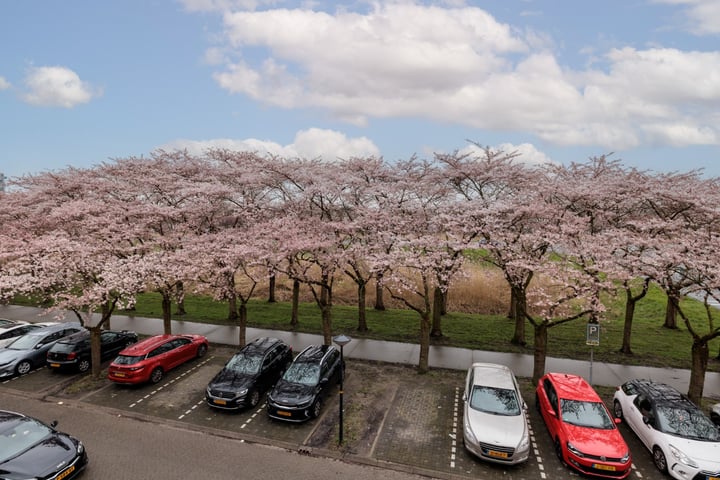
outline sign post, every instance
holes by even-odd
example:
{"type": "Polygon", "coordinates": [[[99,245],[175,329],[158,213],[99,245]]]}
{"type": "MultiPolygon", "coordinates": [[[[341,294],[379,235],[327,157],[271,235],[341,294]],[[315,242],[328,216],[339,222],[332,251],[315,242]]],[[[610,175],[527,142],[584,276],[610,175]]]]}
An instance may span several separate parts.
{"type": "Polygon", "coordinates": [[[600,342],[600,327],[599,323],[587,323],[586,340],[586,344],[590,346],[590,365],[589,382],[592,386],[593,380],[592,381],[593,374],[593,350],[594,346],[599,346],[600,342]]]}

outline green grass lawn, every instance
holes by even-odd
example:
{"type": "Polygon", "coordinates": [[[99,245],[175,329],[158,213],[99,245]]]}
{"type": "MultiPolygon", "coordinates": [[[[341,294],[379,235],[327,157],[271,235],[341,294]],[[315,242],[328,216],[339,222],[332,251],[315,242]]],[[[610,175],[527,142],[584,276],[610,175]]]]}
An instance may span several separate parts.
{"type": "MultiPolygon", "coordinates": [[[[624,306],[624,295],[608,300],[607,318],[601,325],[600,345],[592,348],[595,361],[625,364],[663,367],[690,368],[691,336],[679,317],[679,329],[671,330],[663,327],[666,298],[660,289],[652,287],[647,296],[638,303],[633,324],[632,343],[633,355],[618,354],[622,341],[624,306]]],[[[532,354],[533,332],[531,324],[527,324],[527,346],[523,348],[509,344],[514,330],[513,322],[501,315],[450,313],[443,317],[443,337],[434,339],[432,344],[484,350],[532,354]]],[[[333,307],[333,332],[344,333],[356,337],[417,343],[419,334],[419,316],[414,311],[397,309],[382,311],[367,308],[367,321],[370,331],[363,334],[357,331],[357,309],[351,306],[337,305],[333,307]]],[[[578,359],[589,359],[590,347],[586,345],[586,321],[582,319],[549,329],[548,356],[578,359]]],[[[283,302],[272,303],[262,300],[252,300],[248,306],[248,326],[256,328],[290,330],[291,304],[283,302]]],[[[186,315],[175,319],[218,324],[228,324],[228,306],[209,297],[187,295],[185,302],[186,315]]],[[[294,331],[321,334],[320,311],[314,303],[304,303],[299,306],[299,323],[294,331]]],[[[139,297],[134,315],[144,317],[162,317],[160,295],[147,292],[139,297]]],[[[693,325],[701,332],[708,332],[708,327],[702,304],[687,299],[682,306],[693,319],[693,325]]],[[[709,371],[720,371],[720,361],[716,359],[720,345],[720,338],[711,342],[709,371]]]]}

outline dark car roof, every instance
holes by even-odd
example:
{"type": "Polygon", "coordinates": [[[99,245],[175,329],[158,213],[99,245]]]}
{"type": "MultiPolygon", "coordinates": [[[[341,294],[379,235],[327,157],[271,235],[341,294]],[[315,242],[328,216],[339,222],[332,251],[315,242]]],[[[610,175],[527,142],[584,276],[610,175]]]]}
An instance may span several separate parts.
{"type": "Polygon", "coordinates": [[[86,329],[72,334],[60,340],[58,343],[66,343],[68,344],[73,343],[77,343],[84,340],[88,339],[90,336],[90,332],[86,329]]]}
{"type": "Polygon", "coordinates": [[[307,363],[319,363],[324,357],[329,352],[335,350],[335,347],[326,345],[310,345],[303,350],[295,359],[295,362],[300,363],[300,362],[307,363]]]}
{"type": "Polygon", "coordinates": [[[67,323],[61,323],[50,325],[42,326],[41,328],[35,329],[25,334],[27,336],[43,336],[50,333],[63,330],[71,327],[80,329],[80,331],[87,331],[80,323],[74,322],[69,322],[67,323]]]}
{"type": "Polygon", "coordinates": [[[274,347],[279,344],[284,343],[280,340],[276,338],[270,337],[259,337],[244,346],[240,351],[247,354],[256,355],[263,355],[270,349],[274,347]]]}
{"type": "Polygon", "coordinates": [[[666,384],[654,382],[649,380],[640,379],[629,382],[634,385],[636,389],[646,397],[653,400],[657,405],[691,405],[695,405],[684,395],[674,388],[666,384]]]}

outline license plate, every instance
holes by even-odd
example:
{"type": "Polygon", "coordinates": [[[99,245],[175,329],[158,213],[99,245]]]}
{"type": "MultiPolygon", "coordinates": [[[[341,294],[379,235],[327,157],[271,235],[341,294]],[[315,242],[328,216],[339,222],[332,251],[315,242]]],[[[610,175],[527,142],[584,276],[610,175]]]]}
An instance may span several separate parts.
{"type": "Polygon", "coordinates": [[[125,377],[126,375],[125,373],[121,372],[114,372],[114,374],[113,375],[117,377],[125,377]]]}
{"type": "Polygon", "coordinates": [[[617,467],[610,465],[599,464],[595,464],[594,463],[593,468],[600,470],[609,471],[615,471],[617,467]]]}
{"type": "Polygon", "coordinates": [[[56,368],[60,367],[60,364],[56,363],[51,363],[50,366],[56,368]]]}
{"type": "Polygon", "coordinates": [[[61,480],[69,475],[75,470],[75,466],[73,465],[68,468],[57,476],[57,480],[61,480]]]}
{"type": "Polygon", "coordinates": [[[283,416],[289,417],[292,416],[291,412],[283,411],[277,411],[277,414],[283,416]]]}
{"type": "Polygon", "coordinates": [[[709,476],[708,475],[707,480],[720,480],[720,477],[714,476],[709,476]]]}
{"type": "Polygon", "coordinates": [[[499,458],[507,459],[509,455],[505,452],[502,452],[490,450],[488,451],[488,455],[492,457],[499,458]]]}
{"type": "Polygon", "coordinates": [[[213,399],[214,403],[218,405],[225,405],[227,404],[226,400],[220,399],[213,399]]]}

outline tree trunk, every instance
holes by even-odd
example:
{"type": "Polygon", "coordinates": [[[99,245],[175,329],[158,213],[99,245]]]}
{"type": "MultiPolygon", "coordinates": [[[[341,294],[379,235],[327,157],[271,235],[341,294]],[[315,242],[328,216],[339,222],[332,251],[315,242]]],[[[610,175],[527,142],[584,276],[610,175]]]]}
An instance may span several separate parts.
{"type": "Polygon", "coordinates": [[[162,307],[163,329],[165,334],[171,334],[172,332],[171,312],[172,306],[172,302],[170,296],[166,291],[161,292],[162,298],[162,307]]]}
{"type": "Polygon", "coordinates": [[[548,327],[544,322],[534,326],[534,353],[533,374],[532,381],[533,385],[536,385],[545,372],[545,366],[547,353],[548,327]]]}
{"type": "Polygon", "coordinates": [[[520,288],[511,286],[511,302],[512,304],[511,311],[514,315],[515,328],[513,336],[510,342],[512,345],[526,346],[526,335],[525,328],[526,322],[527,300],[524,291],[520,288]]]}
{"type": "Polygon", "coordinates": [[[384,304],[384,293],[383,295],[384,289],[382,283],[383,274],[384,273],[380,272],[376,274],[375,292],[376,296],[375,302],[374,309],[380,311],[384,311],[386,308],[384,304]]]}
{"type": "Polygon", "coordinates": [[[677,312],[676,305],[679,305],[680,297],[679,293],[672,291],[668,291],[668,299],[666,307],[665,320],[664,327],[671,329],[677,329],[677,312]]]}
{"type": "Polygon", "coordinates": [[[420,336],[420,347],[418,369],[418,373],[423,374],[429,372],[429,353],[430,339],[431,321],[429,312],[421,315],[420,336]]]}
{"type": "Polygon", "coordinates": [[[332,293],[329,287],[323,284],[320,299],[320,305],[322,320],[322,327],[324,343],[326,345],[332,345],[332,293]]]}
{"type": "Polygon", "coordinates": [[[620,353],[629,355],[633,354],[631,347],[631,341],[632,323],[633,323],[636,301],[632,294],[631,290],[627,287],[626,292],[625,317],[624,321],[623,338],[620,353]]]}
{"type": "Polygon", "coordinates": [[[358,309],[358,322],[357,331],[362,332],[367,332],[368,330],[366,314],[366,292],[367,282],[363,281],[357,281],[358,309]]]}
{"type": "Polygon", "coordinates": [[[443,337],[441,326],[442,311],[443,297],[443,293],[440,287],[435,287],[433,294],[432,322],[430,334],[431,337],[443,337]]]}
{"type": "Polygon", "coordinates": [[[447,314],[448,296],[449,288],[441,292],[441,307],[440,312],[443,316],[447,314]]]}
{"type": "Polygon", "coordinates": [[[298,316],[299,302],[300,288],[300,284],[299,280],[295,279],[293,280],[292,293],[291,313],[290,326],[296,327],[299,321],[298,316]]]}
{"type": "Polygon", "coordinates": [[[183,282],[178,282],[177,287],[178,289],[178,293],[180,294],[180,299],[176,304],[176,315],[180,315],[181,316],[186,314],[186,312],[184,304],[184,286],[183,282]]]}
{"type": "Polygon", "coordinates": [[[239,308],[239,313],[237,317],[237,323],[239,328],[239,332],[238,343],[241,349],[247,342],[246,336],[247,322],[247,302],[241,301],[239,308]]]}
{"type": "Polygon", "coordinates": [[[707,368],[709,355],[709,349],[708,342],[696,339],[693,343],[691,351],[692,359],[688,397],[697,405],[702,405],[702,399],[704,386],[705,376],[707,368]]]}
{"type": "Polygon", "coordinates": [[[104,328],[108,329],[112,329],[110,324],[111,320],[111,315],[114,308],[111,308],[108,304],[108,302],[104,302],[101,306],[101,318],[106,320],[103,322],[104,328]]]}
{"type": "Polygon", "coordinates": [[[101,349],[101,332],[102,330],[100,326],[94,326],[90,327],[85,327],[90,331],[91,351],[91,375],[95,378],[100,378],[102,370],[101,349]]]}
{"type": "Polygon", "coordinates": [[[274,273],[270,275],[269,280],[269,284],[268,303],[274,303],[276,302],[276,298],[275,294],[276,290],[276,276],[274,273]]]}

